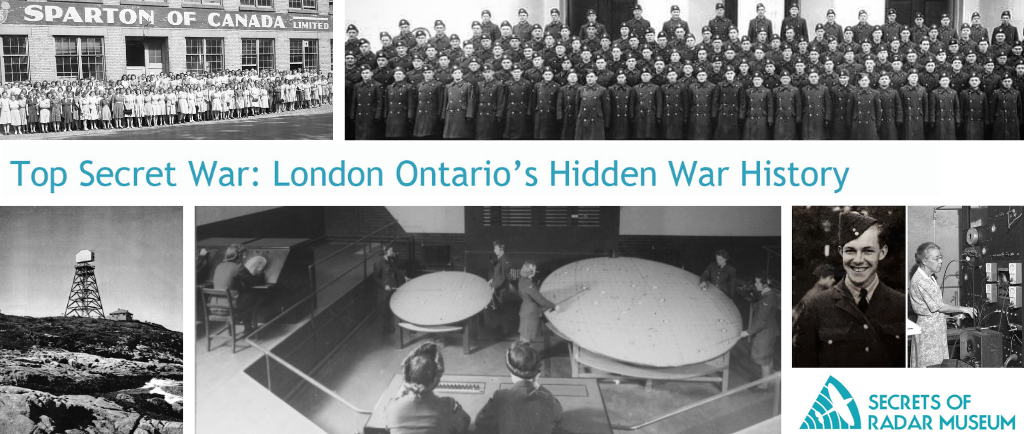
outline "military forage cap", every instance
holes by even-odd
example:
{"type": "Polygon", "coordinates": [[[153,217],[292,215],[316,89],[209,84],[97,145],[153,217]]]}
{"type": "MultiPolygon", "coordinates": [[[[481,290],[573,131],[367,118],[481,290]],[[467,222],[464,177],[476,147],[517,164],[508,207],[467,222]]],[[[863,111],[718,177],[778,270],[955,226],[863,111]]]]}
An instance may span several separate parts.
{"type": "Polygon", "coordinates": [[[349,24],[347,28],[347,32],[350,31],[354,31],[358,32],[358,28],[353,24],[349,24]]]}
{"type": "Polygon", "coordinates": [[[840,217],[840,225],[841,229],[839,233],[839,241],[838,246],[840,249],[848,243],[858,238],[873,225],[878,224],[878,221],[873,218],[858,213],[850,212],[844,212],[840,217]]]}
{"type": "Polygon", "coordinates": [[[404,19],[400,19],[399,26],[409,26],[410,24],[408,20],[404,19]]]}

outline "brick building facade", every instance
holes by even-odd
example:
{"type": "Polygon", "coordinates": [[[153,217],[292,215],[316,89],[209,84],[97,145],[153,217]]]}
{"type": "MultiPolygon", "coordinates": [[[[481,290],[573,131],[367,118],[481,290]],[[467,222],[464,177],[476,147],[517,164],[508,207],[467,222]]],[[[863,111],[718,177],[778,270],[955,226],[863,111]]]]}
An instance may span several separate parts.
{"type": "Polygon", "coordinates": [[[249,69],[289,70],[301,67],[331,70],[333,62],[333,0],[99,0],[47,1],[1,0],[7,6],[7,16],[0,15],[1,81],[44,80],[94,76],[105,79],[117,79],[126,74],[171,73],[249,69]]]}

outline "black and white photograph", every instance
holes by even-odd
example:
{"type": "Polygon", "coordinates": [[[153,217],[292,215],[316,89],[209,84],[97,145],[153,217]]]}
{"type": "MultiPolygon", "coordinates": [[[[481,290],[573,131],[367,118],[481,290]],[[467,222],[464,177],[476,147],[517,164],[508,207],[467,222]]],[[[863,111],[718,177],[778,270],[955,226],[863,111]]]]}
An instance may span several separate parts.
{"type": "Polygon", "coordinates": [[[428,431],[458,433],[669,433],[780,433],[781,353],[781,207],[450,206],[353,206],[349,207],[196,207],[196,432],[406,433],[428,431]]]}
{"type": "Polygon", "coordinates": [[[732,0],[721,2],[681,2],[670,0],[524,0],[500,2],[387,0],[382,3],[346,2],[345,84],[346,100],[346,139],[625,140],[1019,140],[1024,123],[1024,52],[1020,29],[1024,23],[1024,2],[1019,0],[970,1],[950,0],[871,0],[855,2],[832,0],[732,0]]]}
{"type": "Polygon", "coordinates": [[[1024,206],[920,206],[908,208],[908,327],[910,342],[908,366],[918,368],[945,367],[957,368],[1022,367],[1022,338],[1021,323],[1022,247],[1024,243],[1024,230],[1020,229],[1024,206]]]}
{"type": "Polygon", "coordinates": [[[839,367],[844,368],[902,368],[906,367],[907,315],[905,290],[906,270],[904,261],[906,232],[906,208],[893,206],[810,206],[792,208],[792,280],[793,284],[792,341],[793,368],[839,367]]]}
{"type": "Polygon", "coordinates": [[[63,139],[133,140],[331,140],[333,136],[333,0],[114,0],[105,2],[0,0],[0,140],[63,139]]]}
{"type": "Polygon", "coordinates": [[[182,434],[185,397],[183,379],[182,207],[90,207],[0,207],[0,332],[0,432],[7,434],[65,433],[130,434],[182,434]]]}

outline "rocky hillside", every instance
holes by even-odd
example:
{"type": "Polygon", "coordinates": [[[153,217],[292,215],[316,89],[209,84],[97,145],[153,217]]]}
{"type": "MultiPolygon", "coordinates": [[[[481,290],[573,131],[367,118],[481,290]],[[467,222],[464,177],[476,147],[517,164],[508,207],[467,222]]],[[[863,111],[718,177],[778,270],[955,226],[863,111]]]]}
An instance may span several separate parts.
{"type": "Polygon", "coordinates": [[[179,390],[173,400],[146,388],[147,383],[158,378],[180,385],[183,375],[182,357],[183,333],[168,330],[156,324],[140,322],[120,322],[100,319],[55,317],[39,318],[0,315],[0,425],[2,434],[69,433],[128,434],[181,433],[182,409],[179,390]]]}
{"type": "Polygon", "coordinates": [[[106,357],[138,361],[149,361],[181,364],[183,348],[183,333],[171,331],[156,324],[135,321],[123,322],[90,318],[45,317],[41,318],[12,316],[0,314],[0,349],[25,351],[35,348],[57,349],[106,357]]]}

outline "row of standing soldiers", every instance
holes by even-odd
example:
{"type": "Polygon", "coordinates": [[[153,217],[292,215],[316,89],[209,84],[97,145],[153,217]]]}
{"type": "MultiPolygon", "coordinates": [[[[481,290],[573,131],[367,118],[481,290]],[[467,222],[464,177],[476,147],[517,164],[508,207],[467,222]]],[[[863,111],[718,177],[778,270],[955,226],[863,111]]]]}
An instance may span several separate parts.
{"type": "Polygon", "coordinates": [[[467,80],[461,68],[453,71],[453,82],[447,85],[435,79],[433,67],[426,67],[426,78],[418,84],[409,83],[401,67],[395,73],[397,81],[384,89],[367,66],[362,68],[362,80],[347,88],[349,121],[354,139],[499,139],[594,140],[607,139],[772,140],[890,140],[1019,139],[1024,115],[1021,81],[1006,73],[991,90],[983,87],[981,77],[973,74],[959,91],[951,87],[952,76],[942,73],[933,89],[924,86],[916,69],[895,81],[889,72],[852,76],[847,72],[821,74],[815,69],[799,84],[786,69],[778,77],[758,73],[740,78],[730,66],[719,82],[712,82],[706,70],[682,77],[674,70],[669,70],[665,84],[654,84],[652,71],[645,68],[637,85],[629,85],[625,71],[619,70],[611,86],[600,85],[596,71],[568,71],[565,84],[557,83],[553,69],[546,67],[538,83],[525,79],[522,68],[514,65],[509,81],[497,80],[492,66],[486,65],[476,82],[467,80]]]}

